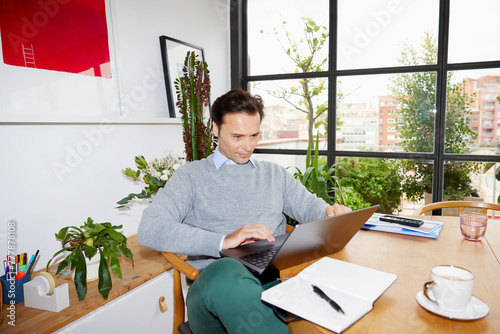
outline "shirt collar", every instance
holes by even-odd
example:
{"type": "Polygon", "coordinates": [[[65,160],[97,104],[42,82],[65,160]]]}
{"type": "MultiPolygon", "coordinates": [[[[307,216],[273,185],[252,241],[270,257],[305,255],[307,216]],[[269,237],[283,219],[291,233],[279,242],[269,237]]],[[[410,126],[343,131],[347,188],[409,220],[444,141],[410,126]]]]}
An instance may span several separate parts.
{"type": "MultiPolygon", "coordinates": [[[[215,148],[213,160],[216,168],[218,170],[225,164],[237,164],[234,161],[226,157],[220,152],[218,147],[215,148]]],[[[257,167],[252,157],[251,157],[249,161],[254,168],[258,168],[257,167]]]]}

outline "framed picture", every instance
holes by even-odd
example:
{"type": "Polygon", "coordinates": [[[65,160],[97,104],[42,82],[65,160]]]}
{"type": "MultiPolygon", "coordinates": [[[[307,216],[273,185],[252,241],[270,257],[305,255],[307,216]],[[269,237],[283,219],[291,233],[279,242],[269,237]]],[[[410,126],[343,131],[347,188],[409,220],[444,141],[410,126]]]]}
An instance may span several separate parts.
{"type": "Polygon", "coordinates": [[[57,14],[47,16],[49,9],[41,6],[37,0],[30,0],[22,3],[16,0],[0,1],[0,30],[1,34],[0,53],[0,124],[23,123],[57,123],[66,122],[75,123],[100,122],[104,119],[119,119],[122,115],[119,102],[120,96],[114,44],[112,11],[110,0],[78,0],[57,4],[57,14]],[[44,24],[33,25],[33,21],[23,23],[27,18],[44,17],[44,24]],[[27,23],[35,29],[28,34],[26,28],[27,23]],[[85,19],[79,12],[85,8],[85,19]],[[90,27],[85,26],[85,22],[94,22],[90,27]],[[13,42],[11,36],[18,37],[13,42]]]}
{"type": "Polygon", "coordinates": [[[160,36],[159,38],[160,42],[162,61],[163,66],[167,100],[170,117],[176,118],[181,116],[176,106],[177,98],[175,91],[174,81],[183,75],[182,70],[187,53],[194,51],[198,58],[199,59],[204,61],[204,53],[203,48],[175,39],[165,36],[160,36]]]}

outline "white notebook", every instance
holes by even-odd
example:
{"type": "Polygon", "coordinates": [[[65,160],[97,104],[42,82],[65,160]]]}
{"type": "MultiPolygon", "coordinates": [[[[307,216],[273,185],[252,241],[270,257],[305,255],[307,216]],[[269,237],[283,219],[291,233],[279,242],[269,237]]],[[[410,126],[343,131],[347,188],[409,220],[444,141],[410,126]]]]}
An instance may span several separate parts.
{"type": "Polygon", "coordinates": [[[296,276],[267,290],[262,293],[262,300],[337,333],[341,333],[374,308],[373,304],[396,279],[397,275],[334,259],[325,257],[305,269],[296,276]],[[313,291],[312,285],[316,285],[341,307],[345,314],[336,311],[332,306],[313,291]]]}

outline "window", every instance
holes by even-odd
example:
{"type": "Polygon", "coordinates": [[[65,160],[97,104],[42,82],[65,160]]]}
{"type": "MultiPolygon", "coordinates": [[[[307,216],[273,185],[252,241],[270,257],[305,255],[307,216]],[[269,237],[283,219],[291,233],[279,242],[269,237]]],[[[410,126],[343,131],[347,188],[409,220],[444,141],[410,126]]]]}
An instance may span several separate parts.
{"type": "Polygon", "coordinates": [[[466,0],[450,0],[449,34],[448,53],[449,63],[455,63],[489,61],[499,61],[499,51],[493,46],[498,44],[498,31],[500,31],[500,21],[498,17],[500,13],[500,2],[493,0],[479,0],[475,1],[473,6],[466,0]]]}
{"type": "Polygon", "coordinates": [[[298,64],[301,72],[316,72],[328,70],[328,39],[321,36],[329,34],[328,23],[329,4],[328,0],[315,0],[312,5],[299,0],[275,1],[255,0],[247,1],[247,24],[246,28],[248,45],[248,75],[266,75],[271,74],[294,73],[298,64]],[[312,66],[308,66],[301,49],[308,48],[314,49],[314,54],[318,61],[312,66]],[[312,36],[320,38],[315,46],[312,36]],[[307,19],[314,18],[313,22],[307,19]]]}
{"type": "MultiPolygon", "coordinates": [[[[496,0],[479,0],[472,5],[467,0],[422,0],[417,2],[408,0],[330,0],[293,1],[289,0],[232,0],[232,48],[232,86],[246,89],[263,97],[266,107],[266,117],[262,125],[262,140],[256,150],[259,158],[281,156],[277,161],[287,167],[303,164],[309,140],[318,140],[320,152],[330,165],[340,161],[356,164],[374,163],[383,165],[382,169],[399,177],[401,200],[388,211],[395,211],[422,204],[425,193],[432,192],[432,200],[437,201],[450,194],[456,200],[462,195],[457,189],[478,194],[489,202],[496,202],[496,182],[493,170],[485,168],[500,161],[500,121],[496,115],[500,115],[500,51],[500,3],[496,0]],[[471,182],[475,178],[489,183],[487,187],[471,182]]],[[[339,175],[349,175],[344,169],[339,175]]]]}
{"type": "MultiPolygon", "coordinates": [[[[431,0],[422,0],[418,2],[406,1],[362,1],[338,0],[337,14],[338,27],[337,42],[337,68],[341,70],[367,68],[399,66],[398,60],[399,52],[398,46],[404,39],[412,44],[418,42],[427,30],[438,31],[438,2],[431,0]],[[373,55],[382,55],[377,57],[373,55]]],[[[432,62],[436,63],[437,57],[432,62]]],[[[420,61],[420,65],[425,64],[420,61]]]]}
{"type": "Polygon", "coordinates": [[[484,105],[484,109],[489,110],[493,110],[495,106],[495,103],[493,102],[485,102],[484,105]]]}

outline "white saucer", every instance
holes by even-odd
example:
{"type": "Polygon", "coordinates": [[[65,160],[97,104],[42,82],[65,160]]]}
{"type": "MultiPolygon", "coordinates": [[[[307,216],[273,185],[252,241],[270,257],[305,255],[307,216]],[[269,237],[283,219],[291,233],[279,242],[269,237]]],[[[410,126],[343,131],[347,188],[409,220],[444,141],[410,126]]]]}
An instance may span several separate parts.
{"type": "Polygon", "coordinates": [[[416,296],[417,301],[422,307],[428,311],[436,314],[443,317],[456,320],[475,320],[484,317],[489,313],[489,309],[488,305],[476,297],[472,296],[471,301],[463,312],[455,312],[449,311],[442,309],[436,304],[432,302],[427,299],[422,291],[419,291],[416,296]]]}

